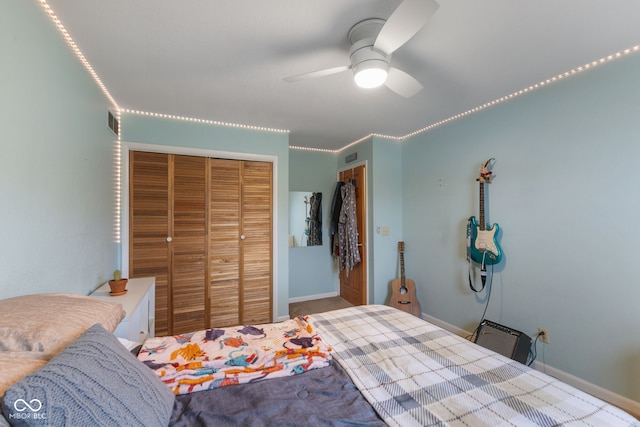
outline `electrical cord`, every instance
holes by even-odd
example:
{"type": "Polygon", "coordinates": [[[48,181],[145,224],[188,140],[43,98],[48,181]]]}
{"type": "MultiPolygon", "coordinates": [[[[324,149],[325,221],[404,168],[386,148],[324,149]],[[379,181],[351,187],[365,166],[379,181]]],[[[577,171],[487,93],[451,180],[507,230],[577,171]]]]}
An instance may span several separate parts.
{"type": "Polygon", "coordinates": [[[546,334],[543,332],[538,332],[536,336],[533,344],[530,349],[529,354],[531,358],[531,359],[527,364],[527,366],[531,366],[536,359],[537,355],[537,346],[540,336],[542,336],[546,334]]]}
{"type": "Polygon", "coordinates": [[[494,268],[492,264],[491,267],[491,273],[489,279],[488,289],[487,300],[480,322],[481,324],[484,319],[485,321],[485,317],[490,300],[491,295],[492,291],[492,283],[494,272],[494,268]]]}
{"type": "Polygon", "coordinates": [[[487,290],[487,300],[480,320],[477,326],[472,333],[472,334],[466,337],[468,340],[473,341],[479,330],[482,323],[485,319],[486,314],[491,297],[492,289],[492,284],[494,272],[494,267],[495,266],[491,265],[490,273],[489,277],[488,286],[486,286],[487,290]]]}

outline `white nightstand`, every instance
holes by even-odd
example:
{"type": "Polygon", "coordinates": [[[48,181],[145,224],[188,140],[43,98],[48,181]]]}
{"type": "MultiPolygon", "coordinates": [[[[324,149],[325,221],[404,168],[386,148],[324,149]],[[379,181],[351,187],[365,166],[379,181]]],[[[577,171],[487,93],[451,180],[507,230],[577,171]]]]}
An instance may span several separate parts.
{"type": "Polygon", "coordinates": [[[118,326],[114,333],[118,337],[127,339],[136,342],[143,342],[146,338],[154,336],[155,322],[155,277],[141,278],[129,279],[126,289],[127,293],[120,296],[109,296],[110,288],[108,283],[106,283],[94,291],[90,296],[96,298],[106,301],[121,304],[126,312],[126,316],[118,326]]]}

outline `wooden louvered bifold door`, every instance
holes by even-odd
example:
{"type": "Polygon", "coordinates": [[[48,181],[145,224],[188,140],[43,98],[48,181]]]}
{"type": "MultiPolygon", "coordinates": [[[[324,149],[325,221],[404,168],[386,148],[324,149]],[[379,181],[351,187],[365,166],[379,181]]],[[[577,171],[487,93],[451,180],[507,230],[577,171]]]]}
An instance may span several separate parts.
{"type": "Polygon", "coordinates": [[[130,277],[156,277],[155,332],[158,336],[189,332],[205,328],[207,324],[206,288],[207,230],[206,220],[207,172],[206,158],[156,153],[131,151],[130,159],[130,277]]]}
{"type": "Polygon", "coordinates": [[[155,334],[160,336],[169,334],[169,309],[170,305],[168,285],[169,281],[170,249],[166,240],[169,235],[169,158],[166,154],[130,151],[129,228],[130,239],[129,258],[130,262],[129,273],[130,278],[143,277],[155,277],[156,310],[155,315],[155,334]]]}
{"type": "Polygon", "coordinates": [[[210,287],[211,327],[220,327],[247,324],[267,323],[272,321],[272,180],[272,164],[267,162],[242,161],[221,159],[210,159],[211,196],[210,201],[210,287]]]}
{"type": "Polygon", "coordinates": [[[209,255],[210,271],[210,311],[211,327],[220,327],[237,325],[241,324],[240,308],[240,254],[241,182],[242,162],[234,160],[218,159],[209,159],[210,171],[210,229],[210,251],[209,255]]]}
{"type": "Polygon", "coordinates": [[[172,335],[205,329],[208,323],[206,317],[207,306],[206,302],[207,264],[207,159],[200,157],[172,155],[173,163],[173,208],[171,238],[172,254],[171,273],[172,335]]]}
{"type": "Polygon", "coordinates": [[[242,205],[241,270],[243,299],[242,310],[242,322],[248,324],[264,323],[271,322],[272,314],[271,304],[272,298],[271,292],[272,286],[272,242],[271,238],[272,210],[271,196],[272,188],[272,163],[245,161],[243,171],[242,205]]]}
{"type": "Polygon", "coordinates": [[[181,334],[208,328],[272,322],[272,163],[245,161],[131,151],[130,156],[130,278],[156,276],[156,336],[181,334]]]}

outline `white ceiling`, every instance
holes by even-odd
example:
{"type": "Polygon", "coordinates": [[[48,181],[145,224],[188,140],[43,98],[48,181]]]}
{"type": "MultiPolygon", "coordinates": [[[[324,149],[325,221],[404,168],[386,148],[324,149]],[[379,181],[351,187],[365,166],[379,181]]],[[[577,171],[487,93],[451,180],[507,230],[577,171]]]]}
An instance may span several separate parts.
{"type": "Polygon", "coordinates": [[[284,77],[325,68],[349,64],[347,33],[354,24],[369,17],[387,18],[401,1],[397,0],[187,0],[46,0],[121,108],[289,130],[291,146],[337,149],[372,133],[399,137],[606,56],[640,44],[640,0],[439,0],[440,8],[417,35],[393,54],[392,65],[410,73],[424,85],[423,91],[408,100],[383,87],[368,90],[356,88],[350,71],[317,79],[291,83],[283,82],[284,77]]]}

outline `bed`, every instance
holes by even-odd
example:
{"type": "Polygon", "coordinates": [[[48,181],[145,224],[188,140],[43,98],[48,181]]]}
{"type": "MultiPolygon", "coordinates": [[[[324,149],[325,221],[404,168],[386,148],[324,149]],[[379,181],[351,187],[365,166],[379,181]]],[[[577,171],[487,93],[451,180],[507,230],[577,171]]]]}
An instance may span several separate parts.
{"type": "Polygon", "coordinates": [[[369,305],[304,316],[294,328],[282,322],[266,325],[243,325],[224,331],[212,329],[179,336],[152,338],[132,353],[112,332],[124,315],[121,306],[85,297],[57,294],[41,294],[0,301],[0,392],[2,407],[1,425],[146,425],[205,426],[209,425],[402,426],[640,426],[640,422],[627,413],[540,372],[463,339],[432,324],[388,306],[369,305]],[[216,376],[221,362],[216,350],[231,349],[226,365],[232,367],[223,380],[216,376]],[[256,350],[238,343],[239,334],[246,335],[244,342],[255,340],[256,350]],[[265,362],[269,351],[275,351],[275,362],[265,362]],[[273,331],[283,331],[284,340],[274,339],[273,331]],[[247,372],[246,380],[239,380],[238,371],[247,372]],[[190,365],[175,362],[184,355],[190,365]],[[254,360],[261,368],[252,369],[254,360]]]}

